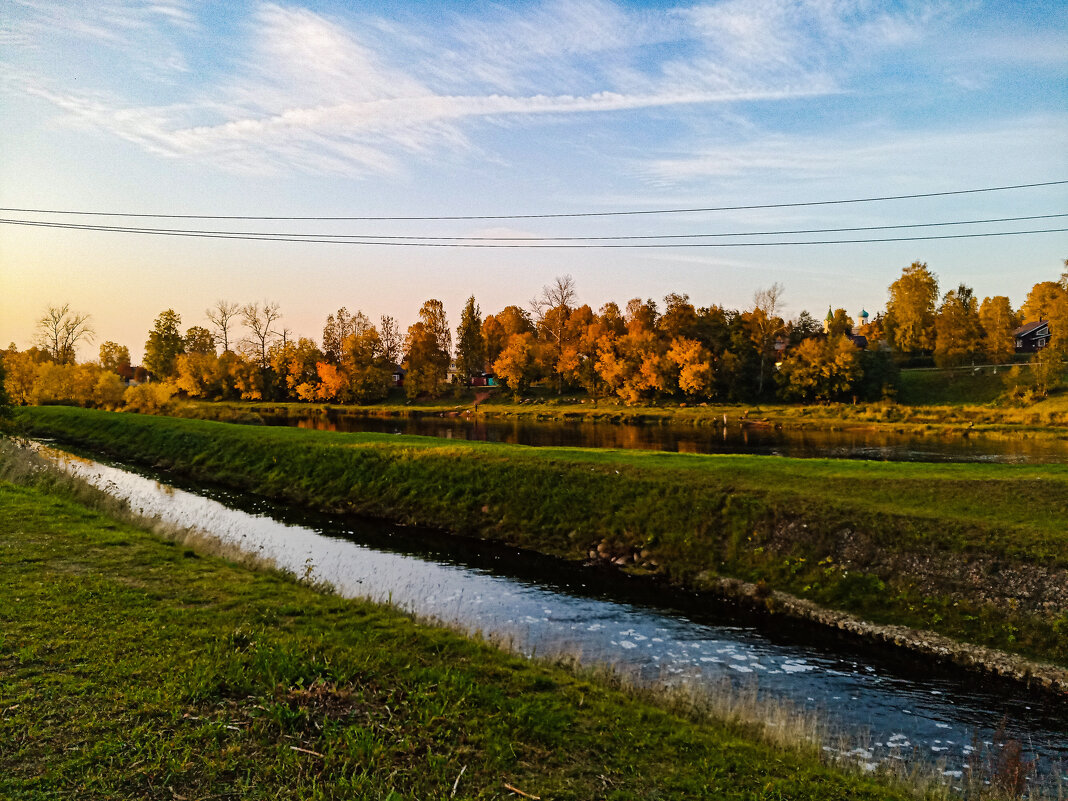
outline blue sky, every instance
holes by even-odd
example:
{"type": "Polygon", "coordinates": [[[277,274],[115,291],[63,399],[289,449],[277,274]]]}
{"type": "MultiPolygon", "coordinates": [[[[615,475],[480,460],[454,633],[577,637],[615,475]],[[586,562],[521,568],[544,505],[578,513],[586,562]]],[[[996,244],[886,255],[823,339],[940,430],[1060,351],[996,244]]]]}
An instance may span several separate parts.
{"type": "MultiPolygon", "coordinates": [[[[952,190],[1068,179],[1068,10],[1063,3],[865,2],[754,0],[684,4],[563,1],[538,3],[65,3],[12,0],[0,21],[0,205],[6,207],[192,214],[402,216],[549,213],[781,203],[952,190]]],[[[974,240],[720,249],[459,250],[221,241],[0,226],[0,340],[28,346],[34,320],[46,305],[65,302],[94,316],[98,337],[126,343],[137,358],[155,314],[171,306],[192,326],[215,299],[277,300],[293,333],[319,336],[325,315],[341,305],[410,322],[424,298],[439,297],[454,318],[467,294],[475,293],[485,313],[528,300],[556,275],[570,273],[589,304],[686,291],[698,305],[749,306],[755,289],[780,281],[789,313],[883,308],[888,284],[913,260],[925,260],[947,289],[963,281],[983,295],[1008,294],[1017,306],[1033,283],[1059,276],[1068,247],[1065,233],[974,240]]],[[[425,222],[276,223],[277,230],[427,236],[680,234],[901,224],[1068,212],[1068,191],[1063,187],[878,204],[600,219],[425,222]]],[[[253,228],[254,223],[200,223],[199,227],[253,228]]],[[[1016,226],[1067,227],[1058,220],[1016,226]]]]}

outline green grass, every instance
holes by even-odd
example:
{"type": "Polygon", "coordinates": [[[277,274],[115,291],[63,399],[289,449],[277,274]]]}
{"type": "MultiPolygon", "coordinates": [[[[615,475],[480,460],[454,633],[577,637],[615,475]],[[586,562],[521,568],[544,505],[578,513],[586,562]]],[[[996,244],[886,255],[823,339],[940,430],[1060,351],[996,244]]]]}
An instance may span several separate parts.
{"type": "Polygon", "coordinates": [[[989,404],[1001,398],[1005,392],[1003,377],[1009,368],[980,367],[971,369],[925,369],[903,370],[900,375],[897,397],[899,403],[910,406],[968,405],[989,404]]]}
{"type": "Polygon", "coordinates": [[[54,493],[0,481],[0,796],[12,799],[248,798],[353,799],[514,799],[506,784],[546,799],[820,799],[901,799],[911,796],[880,779],[856,776],[822,764],[816,747],[775,748],[763,741],[760,728],[680,715],[643,696],[566,667],[532,663],[447,631],[426,627],[389,608],[325,595],[275,574],[253,571],[173,544],[54,493]]]}
{"type": "Polygon", "coordinates": [[[592,550],[629,561],[629,570],[658,573],[676,584],[697,589],[713,587],[718,575],[756,581],[874,621],[929,629],[965,641],[1068,665],[1068,610],[1046,604],[1041,587],[1028,585],[1042,570],[1068,567],[1068,466],[888,463],[527,447],[380,434],[343,434],[120,414],[54,407],[21,410],[18,417],[28,431],[115,456],[311,508],[358,513],[490,538],[552,555],[581,560],[592,550]],[[925,578],[917,574],[916,563],[932,572],[925,578]]]}

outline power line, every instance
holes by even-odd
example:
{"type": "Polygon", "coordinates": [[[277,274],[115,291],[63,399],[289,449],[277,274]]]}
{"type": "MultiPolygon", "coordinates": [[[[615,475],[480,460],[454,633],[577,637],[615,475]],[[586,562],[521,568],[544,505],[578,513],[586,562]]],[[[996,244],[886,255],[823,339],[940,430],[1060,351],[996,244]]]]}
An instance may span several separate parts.
{"type": "Polygon", "coordinates": [[[609,242],[536,244],[530,243],[392,241],[378,239],[326,238],[310,238],[303,236],[255,235],[223,232],[211,233],[170,229],[143,229],[84,224],[0,219],[0,224],[145,235],[159,235],[211,239],[375,246],[440,248],[535,249],[692,248],[762,247],[796,245],[826,245],[960,239],[1028,235],[1065,232],[1068,228],[1057,228],[1020,231],[1007,231],[903,237],[757,242],[733,242],[613,243],[609,242]]]}
{"type": "Polygon", "coordinates": [[[792,208],[879,202],[975,194],[1054,186],[1068,184],[1068,180],[1052,181],[935,192],[815,201],[690,208],[673,208],[565,213],[480,215],[413,216],[269,216],[190,214],[168,214],[20,208],[0,208],[0,212],[163,219],[194,219],[280,221],[459,221],[578,218],[701,213],[711,212],[792,208]]]}
{"type": "Polygon", "coordinates": [[[1068,217],[1068,213],[995,218],[886,225],[740,232],[591,236],[433,236],[358,234],[322,234],[295,232],[155,228],[55,222],[36,220],[0,219],[0,223],[87,230],[169,235],[202,235],[208,237],[242,237],[285,240],[294,239],[301,241],[327,240],[336,242],[341,240],[380,241],[394,244],[428,242],[450,243],[507,242],[536,243],[671,240],[687,240],[738,237],[757,237],[833,233],[847,233],[986,224],[1041,220],[1068,217]]]}

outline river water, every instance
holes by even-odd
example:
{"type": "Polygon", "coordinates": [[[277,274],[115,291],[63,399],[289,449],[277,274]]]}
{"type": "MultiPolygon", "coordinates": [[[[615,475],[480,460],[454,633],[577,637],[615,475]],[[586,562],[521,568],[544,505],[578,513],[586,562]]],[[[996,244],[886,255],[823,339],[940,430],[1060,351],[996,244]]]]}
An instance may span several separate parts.
{"type": "Polygon", "coordinates": [[[742,453],[804,457],[939,462],[1068,463],[1068,431],[1065,439],[978,436],[952,436],[900,434],[872,427],[856,426],[841,431],[777,429],[771,426],[733,424],[723,427],[601,422],[575,422],[455,418],[430,416],[374,418],[330,410],[325,414],[263,416],[266,424],[345,432],[364,431],[510,443],[526,445],[657,450],[694,453],[742,453]]]}
{"type": "Polygon", "coordinates": [[[129,503],[134,510],[178,526],[190,527],[264,558],[293,573],[332,584],[342,596],[388,601],[416,614],[509,640],[520,651],[529,654],[569,653],[588,663],[607,663],[640,680],[721,687],[724,681],[822,713],[836,730],[869,733],[851,742],[852,756],[873,768],[880,760],[920,758],[937,764],[951,778],[959,776],[976,750],[996,749],[994,732],[1001,720],[1008,735],[1020,741],[1047,781],[1060,776],[1068,783],[1068,705],[1031,693],[1012,683],[982,678],[954,668],[918,662],[915,657],[847,642],[814,627],[748,615],[733,607],[600,569],[586,568],[493,544],[379,522],[298,511],[219,488],[167,483],[147,472],[91,461],[48,448],[40,451],[68,470],[129,503]]]}

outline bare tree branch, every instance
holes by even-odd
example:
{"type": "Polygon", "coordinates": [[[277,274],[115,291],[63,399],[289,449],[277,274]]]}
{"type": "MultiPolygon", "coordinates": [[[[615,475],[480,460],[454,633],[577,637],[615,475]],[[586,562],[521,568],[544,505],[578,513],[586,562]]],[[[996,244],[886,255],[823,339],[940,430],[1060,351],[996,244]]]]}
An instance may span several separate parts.
{"type": "Polygon", "coordinates": [[[215,334],[217,342],[223,345],[223,352],[230,350],[229,343],[229,331],[231,320],[241,312],[241,307],[238,303],[222,300],[218,300],[214,306],[206,311],[207,318],[212,324],[216,330],[215,334]]]}
{"type": "Polygon", "coordinates": [[[262,306],[257,303],[246,304],[241,310],[243,324],[249,329],[251,335],[245,341],[249,348],[259,359],[261,368],[266,369],[269,363],[267,354],[272,339],[280,335],[271,328],[282,316],[280,312],[278,303],[265,301],[262,306]]]}
{"type": "Polygon", "coordinates": [[[96,333],[90,325],[90,315],[70,311],[68,303],[58,307],[47,307],[45,314],[36,322],[37,332],[35,340],[41,347],[49,352],[56,363],[63,364],[74,363],[78,341],[92,342],[96,333]]]}

